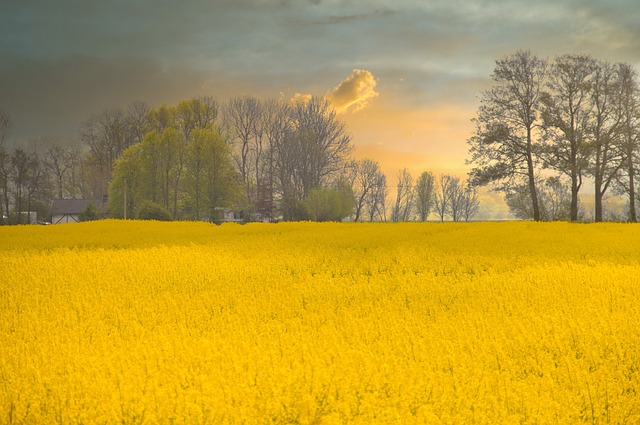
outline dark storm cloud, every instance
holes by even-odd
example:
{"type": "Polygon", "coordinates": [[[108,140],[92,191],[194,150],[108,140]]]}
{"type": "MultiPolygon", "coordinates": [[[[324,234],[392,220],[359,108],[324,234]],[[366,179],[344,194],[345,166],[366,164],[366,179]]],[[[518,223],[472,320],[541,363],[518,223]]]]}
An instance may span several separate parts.
{"type": "Polygon", "coordinates": [[[108,107],[123,106],[140,99],[159,103],[177,101],[180,97],[199,94],[204,77],[187,68],[164,69],[153,61],[133,58],[112,60],[81,56],[69,56],[59,59],[18,59],[0,70],[0,100],[15,122],[12,134],[15,142],[21,143],[37,135],[48,134],[74,135],[80,121],[86,119],[108,107]]]}

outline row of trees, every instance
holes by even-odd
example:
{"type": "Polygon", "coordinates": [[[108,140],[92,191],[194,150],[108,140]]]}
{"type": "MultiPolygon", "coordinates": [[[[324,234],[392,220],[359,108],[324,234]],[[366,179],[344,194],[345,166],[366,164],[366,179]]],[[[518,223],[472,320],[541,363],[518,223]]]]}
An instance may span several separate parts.
{"type": "MultiPolygon", "coordinates": [[[[144,215],[174,219],[217,220],[224,211],[242,212],[244,220],[340,220],[348,216],[357,221],[395,221],[426,220],[431,214],[442,220],[470,220],[477,212],[478,204],[476,191],[451,175],[438,176],[425,172],[414,182],[408,170],[401,170],[398,176],[395,203],[388,204],[390,192],[386,177],[377,163],[368,159],[357,161],[351,159],[351,140],[344,125],[325,99],[316,97],[304,102],[289,102],[274,99],[262,100],[251,97],[236,97],[221,106],[211,98],[203,97],[152,108],[139,101],[124,109],[106,110],[82,123],[79,134],[81,146],[48,137],[34,142],[27,148],[8,152],[0,142],[0,181],[4,216],[9,217],[11,211],[38,211],[43,217],[52,198],[83,198],[104,199],[108,194],[110,214],[115,217],[140,217],[144,215]]],[[[2,112],[2,139],[3,143],[10,128],[9,116],[2,112]]]]}
{"type": "Polygon", "coordinates": [[[497,61],[492,77],[494,86],[481,94],[481,104],[477,113],[475,134],[468,140],[471,157],[468,163],[475,165],[470,174],[471,183],[477,186],[492,184],[495,189],[503,192],[511,210],[516,216],[535,220],[568,219],[575,221],[580,218],[579,192],[588,178],[593,183],[595,198],[595,221],[603,221],[603,199],[609,190],[626,197],[628,201],[628,221],[637,221],[637,207],[638,197],[635,180],[640,164],[640,93],[637,74],[633,67],[625,63],[611,63],[584,55],[561,55],[553,61],[544,60],[528,52],[520,51],[497,61]],[[567,218],[561,211],[566,207],[556,205],[558,199],[563,198],[565,184],[569,193],[567,218]]]}
{"type": "Polygon", "coordinates": [[[186,100],[175,106],[164,105],[148,112],[149,130],[140,142],[127,147],[115,162],[114,172],[110,187],[110,205],[114,215],[121,211],[131,214],[139,203],[146,200],[158,203],[170,211],[174,219],[213,219],[225,209],[232,209],[243,212],[247,220],[270,220],[280,213],[285,220],[308,218],[304,202],[315,189],[338,190],[341,186],[340,180],[348,163],[351,149],[350,138],[326,100],[316,97],[307,102],[289,103],[272,100],[262,102],[250,97],[233,99],[222,108],[221,115],[216,103],[209,98],[186,100]],[[125,193],[127,207],[123,208],[125,193]]]}
{"type": "Polygon", "coordinates": [[[380,168],[378,163],[364,158],[364,160],[353,162],[349,169],[348,179],[353,189],[355,202],[354,213],[354,221],[385,221],[389,219],[394,222],[407,221],[425,221],[434,213],[439,220],[443,221],[447,218],[453,221],[469,221],[478,213],[479,203],[476,189],[464,183],[457,177],[446,174],[440,174],[437,178],[429,171],[423,172],[415,182],[408,169],[403,169],[398,173],[396,187],[396,195],[394,203],[387,207],[388,190],[386,177],[380,168]],[[387,210],[391,216],[387,218],[387,210]]]}
{"type": "Polygon", "coordinates": [[[46,216],[53,197],[66,198],[84,197],[89,191],[85,184],[92,172],[82,158],[81,150],[63,148],[60,139],[50,138],[32,141],[28,147],[8,149],[6,143],[12,124],[10,117],[4,110],[0,110],[0,224],[12,223],[25,223],[29,221],[33,211],[46,216]]]}

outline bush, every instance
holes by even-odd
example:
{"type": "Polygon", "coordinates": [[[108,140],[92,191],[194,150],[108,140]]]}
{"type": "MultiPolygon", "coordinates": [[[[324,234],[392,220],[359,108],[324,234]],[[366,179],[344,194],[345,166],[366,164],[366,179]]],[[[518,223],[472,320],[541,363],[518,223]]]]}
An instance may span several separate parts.
{"type": "Polygon", "coordinates": [[[148,201],[144,201],[141,205],[138,211],[137,218],[141,220],[172,221],[172,216],[170,212],[162,206],[156,203],[148,201]]]}
{"type": "Polygon", "coordinates": [[[82,211],[79,215],[79,220],[83,222],[86,221],[91,221],[96,220],[99,218],[99,214],[97,206],[93,203],[89,203],[84,211],[82,211]]]}
{"type": "Polygon", "coordinates": [[[311,190],[303,202],[306,211],[306,215],[308,219],[321,222],[326,221],[341,221],[352,214],[354,205],[353,194],[350,187],[344,184],[339,183],[335,188],[318,188],[311,190]]]}

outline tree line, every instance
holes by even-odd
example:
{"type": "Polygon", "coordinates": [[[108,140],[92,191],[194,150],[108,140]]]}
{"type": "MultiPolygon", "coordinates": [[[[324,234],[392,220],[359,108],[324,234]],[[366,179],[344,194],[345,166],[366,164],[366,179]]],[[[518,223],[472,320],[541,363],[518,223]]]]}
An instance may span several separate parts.
{"type": "Polygon", "coordinates": [[[603,201],[609,192],[626,197],[628,221],[636,222],[640,198],[635,185],[640,163],[640,93],[637,73],[631,65],[624,63],[612,63],[586,55],[566,54],[551,60],[542,59],[527,51],[520,51],[497,60],[492,76],[493,86],[480,95],[480,106],[474,119],[476,126],[473,136],[468,140],[470,156],[468,163],[474,165],[468,177],[474,186],[491,185],[494,189],[502,192],[511,211],[516,217],[537,220],[579,220],[585,217],[579,201],[579,193],[586,181],[592,184],[595,198],[594,219],[599,222],[605,220],[603,201]]]}
{"type": "MultiPolygon", "coordinates": [[[[478,202],[476,190],[456,177],[425,172],[414,182],[407,168],[398,173],[394,203],[389,201],[392,187],[377,162],[367,159],[357,161],[352,158],[352,143],[345,126],[326,99],[317,96],[305,101],[263,100],[246,96],[233,98],[221,105],[211,97],[199,97],[153,108],[138,101],[123,109],[108,109],[82,123],[79,132],[79,144],[70,145],[63,140],[48,138],[34,141],[27,147],[8,151],[3,144],[12,123],[5,112],[0,113],[0,177],[3,211],[2,222],[26,222],[20,211],[37,211],[41,217],[46,215],[52,198],[108,199],[109,216],[119,218],[143,218],[221,221],[225,212],[232,211],[243,221],[311,220],[398,221],[427,220],[430,216],[457,221],[470,220],[478,211],[478,202]]],[[[93,218],[99,213],[92,207],[84,216],[93,218]]]]}

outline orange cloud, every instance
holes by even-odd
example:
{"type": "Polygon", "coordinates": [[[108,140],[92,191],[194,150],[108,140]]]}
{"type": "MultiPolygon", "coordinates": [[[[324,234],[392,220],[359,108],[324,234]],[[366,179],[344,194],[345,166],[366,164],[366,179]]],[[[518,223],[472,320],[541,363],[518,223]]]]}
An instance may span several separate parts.
{"type": "Polygon", "coordinates": [[[337,112],[345,112],[349,110],[355,112],[367,106],[370,100],[378,96],[378,94],[375,90],[377,82],[373,75],[369,71],[354,69],[353,73],[326,94],[325,98],[330,101],[337,112]]]}

